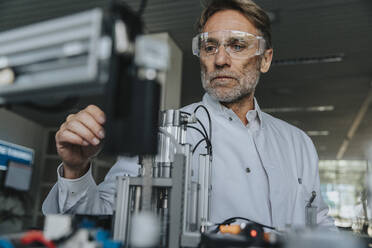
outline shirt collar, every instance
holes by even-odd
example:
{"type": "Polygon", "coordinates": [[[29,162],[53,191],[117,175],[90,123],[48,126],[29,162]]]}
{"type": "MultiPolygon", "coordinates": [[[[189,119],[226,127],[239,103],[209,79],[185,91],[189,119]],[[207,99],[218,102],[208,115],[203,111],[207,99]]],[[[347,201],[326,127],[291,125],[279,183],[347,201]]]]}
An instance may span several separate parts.
{"type": "MultiPolygon", "coordinates": [[[[232,110],[227,108],[214,98],[212,97],[207,93],[205,93],[202,100],[203,104],[204,104],[212,108],[216,112],[225,116],[230,116],[232,113],[235,114],[232,110]]],[[[250,122],[256,118],[257,117],[259,124],[260,129],[261,129],[263,124],[262,123],[263,119],[262,116],[262,112],[255,97],[254,98],[254,110],[250,110],[246,115],[247,120],[250,122]]]]}

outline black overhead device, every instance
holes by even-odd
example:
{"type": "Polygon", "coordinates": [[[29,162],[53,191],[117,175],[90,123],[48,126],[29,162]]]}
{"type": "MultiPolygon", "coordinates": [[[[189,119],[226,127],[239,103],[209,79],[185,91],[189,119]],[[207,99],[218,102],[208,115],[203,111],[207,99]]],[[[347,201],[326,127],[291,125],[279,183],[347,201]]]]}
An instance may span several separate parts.
{"type": "Polygon", "coordinates": [[[103,99],[105,112],[107,116],[106,129],[105,151],[109,153],[134,155],[143,154],[155,154],[157,150],[157,131],[159,104],[160,86],[156,79],[156,71],[165,69],[164,64],[153,66],[145,55],[164,50],[156,48],[159,44],[142,35],[142,23],[140,15],[131,10],[121,1],[111,1],[110,6],[105,10],[97,8],[65,17],[55,19],[0,33],[0,104],[7,106],[32,102],[34,106],[41,103],[45,106],[52,100],[58,99],[65,104],[70,103],[66,99],[97,95],[103,99]],[[149,75],[146,70],[153,70],[149,75]]]}

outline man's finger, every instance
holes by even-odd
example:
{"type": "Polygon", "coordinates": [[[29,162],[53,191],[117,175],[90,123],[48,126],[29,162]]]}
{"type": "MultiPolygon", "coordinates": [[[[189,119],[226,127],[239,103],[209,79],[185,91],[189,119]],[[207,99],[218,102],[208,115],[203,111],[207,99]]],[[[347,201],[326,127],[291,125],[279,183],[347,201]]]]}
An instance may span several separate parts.
{"type": "Polygon", "coordinates": [[[103,127],[98,123],[90,113],[86,111],[81,111],[83,112],[79,112],[76,116],[77,121],[78,120],[92,132],[97,137],[101,139],[105,138],[103,137],[105,136],[103,127]]]}
{"type": "Polygon", "coordinates": [[[65,130],[57,132],[56,137],[57,144],[58,143],[67,143],[77,145],[87,146],[90,144],[86,141],[80,136],[68,130],[65,130]]]}
{"type": "Polygon", "coordinates": [[[71,119],[75,117],[75,114],[71,114],[67,116],[66,121],[66,122],[71,120],[71,119]]]}
{"type": "Polygon", "coordinates": [[[97,122],[101,124],[101,125],[105,123],[106,119],[105,113],[98,107],[94,105],[90,105],[83,110],[83,111],[87,111],[97,122]]]}
{"type": "Polygon", "coordinates": [[[84,140],[88,142],[92,145],[97,145],[100,143],[100,139],[96,136],[84,125],[79,121],[75,119],[73,119],[73,120],[66,123],[66,130],[67,130],[79,136],[84,140]]]}

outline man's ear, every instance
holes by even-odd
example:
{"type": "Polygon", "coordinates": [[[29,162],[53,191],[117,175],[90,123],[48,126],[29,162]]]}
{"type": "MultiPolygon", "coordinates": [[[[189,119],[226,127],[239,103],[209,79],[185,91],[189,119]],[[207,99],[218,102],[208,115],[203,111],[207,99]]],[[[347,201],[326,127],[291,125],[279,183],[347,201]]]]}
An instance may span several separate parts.
{"type": "Polygon", "coordinates": [[[267,49],[264,53],[262,57],[261,62],[260,70],[262,73],[266,73],[269,69],[272,61],[273,55],[273,49],[271,48],[272,49],[267,49]]]}

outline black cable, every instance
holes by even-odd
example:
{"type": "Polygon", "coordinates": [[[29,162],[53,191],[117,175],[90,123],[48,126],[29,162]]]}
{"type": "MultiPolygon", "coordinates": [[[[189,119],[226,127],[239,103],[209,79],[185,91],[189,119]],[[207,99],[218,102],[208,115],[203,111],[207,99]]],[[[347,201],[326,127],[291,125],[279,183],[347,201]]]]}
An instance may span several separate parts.
{"type": "Polygon", "coordinates": [[[205,141],[207,145],[207,149],[209,152],[211,145],[210,140],[208,138],[201,130],[193,126],[187,125],[186,127],[193,129],[194,129],[200,133],[203,137],[203,139],[199,140],[197,144],[194,147],[192,151],[192,153],[194,153],[196,149],[200,144],[201,143],[204,141],[205,141]]]}
{"type": "Polygon", "coordinates": [[[191,114],[187,112],[183,111],[180,111],[180,113],[185,114],[189,116],[191,116],[191,114]]]}
{"type": "Polygon", "coordinates": [[[203,130],[205,134],[208,139],[209,141],[210,139],[210,137],[207,132],[205,127],[199,119],[197,118],[198,123],[199,123],[203,130]]]}
{"type": "MultiPolygon", "coordinates": [[[[194,153],[196,149],[200,144],[202,142],[205,140],[207,144],[207,153],[210,155],[212,155],[212,146],[210,138],[211,132],[209,136],[207,131],[205,127],[201,121],[197,118],[196,119],[197,121],[201,127],[203,129],[204,133],[199,129],[190,125],[187,125],[187,127],[197,130],[203,137],[203,139],[198,141],[193,150],[192,153],[194,153]]],[[[189,116],[191,116],[191,114],[187,112],[183,111],[180,111],[180,113],[185,114],[189,116]]],[[[211,125],[209,113],[207,111],[209,118],[209,126],[211,129],[211,125]]],[[[198,107],[202,105],[200,105],[195,109],[194,113],[194,115],[196,110],[197,112],[198,107]]]]}
{"type": "MultiPolygon", "coordinates": [[[[203,108],[207,114],[209,123],[209,140],[211,144],[212,138],[212,128],[211,119],[208,109],[203,105],[199,105],[195,108],[194,113],[196,113],[197,112],[199,108],[203,108]]],[[[212,147],[211,145],[209,153],[212,154],[212,147]]],[[[204,126],[203,129],[205,130],[204,126]]]]}
{"type": "Polygon", "coordinates": [[[209,141],[205,138],[204,138],[200,140],[199,141],[195,146],[192,151],[192,153],[193,155],[195,151],[200,144],[204,141],[207,143],[207,148],[210,147],[209,141]]]}
{"type": "Polygon", "coordinates": [[[142,0],[139,8],[138,12],[137,12],[139,16],[142,16],[146,7],[147,3],[147,0],[142,0]]]}
{"type": "Polygon", "coordinates": [[[243,220],[254,223],[261,226],[262,227],[268,228],[269,229],[276,230],[276,228],[274,227],[269,226],[256,222],[244,217],[233,217],[228,219],[227,219],[221,223],[215,225],[219,226],[216,228],[218,229],[220,225],[228,225],[236,221],[237,220],[243,220]]]}
{"type": "MultiPolygon", "coordinates": [[[[209,139],[208,133],[206,131],[205,127],[202,123],[198,118],[196,118],[198,123],[199,123],[202,128],[204,132],[206,137],[209,139]]],[[[186,112],[184,111],[180,111],[180,113],[185,114],[189,116],[191,116],[191,113],[186,112]]]]}
{"type": "MultiPolygon", "coordinates": [[[[204,132],[206,137],[209,139],[209,137],[204,125],[202,123],[198,118],[196,118],[198,123],[199,123],[202,128],[204,132]]],[[[181,111],[180,112],[180,113],[185,114],[191,116],[191,114],[187,112],[181,111]]]]}
{"type": "Polygon", "coordinates": [[[205,106],[203,105],[198,105],[194,111],[195,114],[199,108],[203,108],[207,114],[209,123],[209,133],[210,139],[211,141],[212,127],[211,122],[211,118],[209,112],[205,106]]]}
{"type": "Polygon", "coordinates": [[[190,125],[186,125],[186,127],[196,130],[202,135],[204,139],[208,139],[209,141],[209,139],[206,135],[205,133],[204,133],[199,129],[195,127],[190,125]]]}

